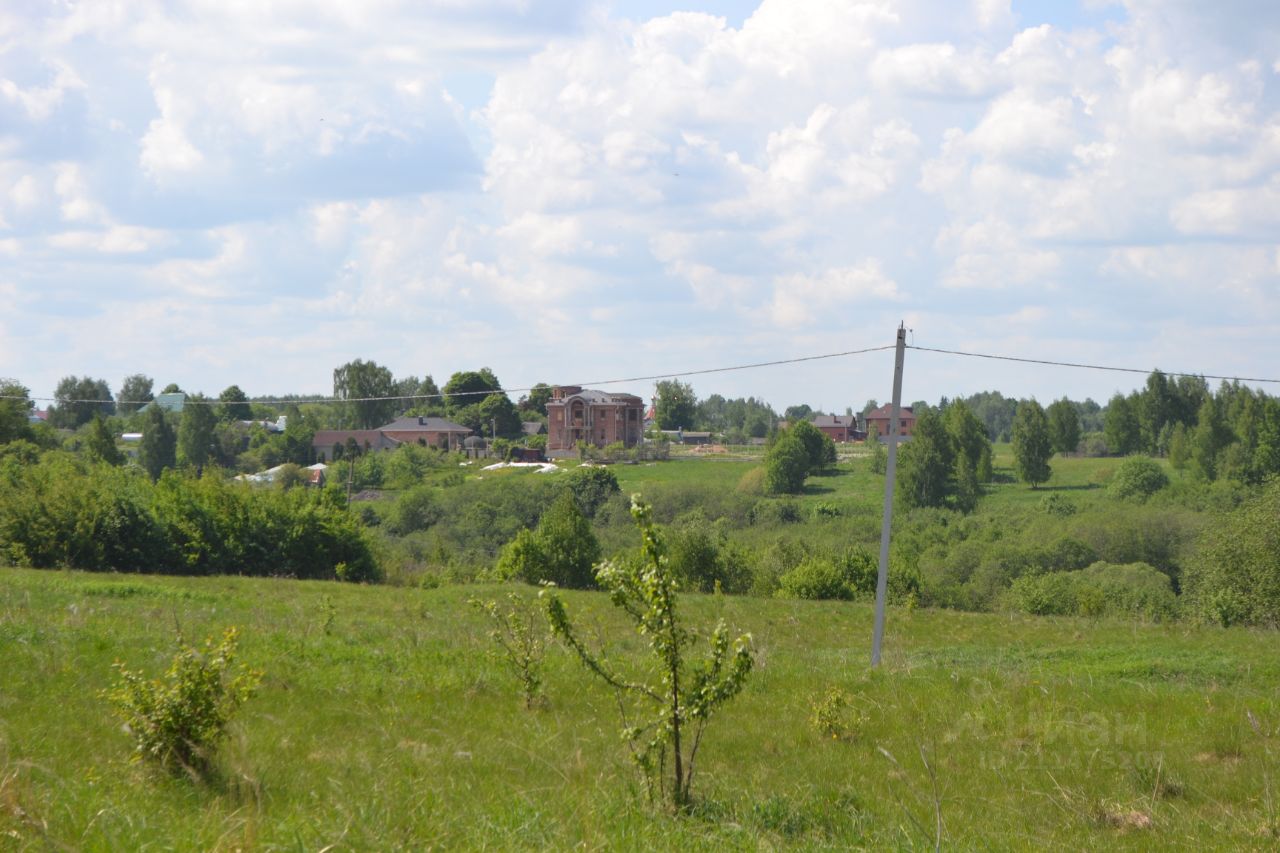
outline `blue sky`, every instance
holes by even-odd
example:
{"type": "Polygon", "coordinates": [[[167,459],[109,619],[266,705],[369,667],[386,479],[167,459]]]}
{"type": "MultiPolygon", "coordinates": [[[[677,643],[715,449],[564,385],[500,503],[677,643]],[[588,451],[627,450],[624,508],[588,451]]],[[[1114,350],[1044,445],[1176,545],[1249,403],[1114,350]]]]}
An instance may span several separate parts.
{"type": "MultiPolygon", "coordinates": [[[[490,366],[509,388],[677,372],[890,344],[901,320],[920,346],[1136,367],[1273,378],[1280,367],[1280,6],[1261,0],[1151,0],[1052,2],[884,0],[690,3],[580,0],[139,2],[17,3],[0,10],[0,359],[0,372],[46,397],[65,374],[105,378],[113,389],[134,371],[212,394],[235,382],[251,394],[330,391],[333,368],[353,358],[375,359],[402,377],[490,366]]],[[[891,357],[880,354],[693,378],[695,390],[838,410],[888,396],[891,357]]],[[[1141,380],[1128,375],[1010,365],[909,352],[904,392],[909,401],[997,388],[1007,394],[1104,398],[1141,380]]]]}

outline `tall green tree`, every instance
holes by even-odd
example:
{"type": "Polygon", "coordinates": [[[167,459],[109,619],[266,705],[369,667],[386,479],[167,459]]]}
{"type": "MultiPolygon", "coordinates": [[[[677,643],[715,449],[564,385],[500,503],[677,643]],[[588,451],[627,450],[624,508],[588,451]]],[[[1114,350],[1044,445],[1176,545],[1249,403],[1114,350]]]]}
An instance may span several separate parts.
{"type": "Polygon", "coordinates": [[[522,434],[522,423],[518,411],[505,393],[492,393],[480,400],[457,410],[453,415],[457,422],[472,429],[479,435],[492,437],[495,427],[497,437],[508,438],[519,438],[522,434]]]}
{"type": "Polygon", "coordinates": [[[51,425],[62,428],[75,429],[89,422],[96,413],[105,417],[115,413],[115,404],[109,387],[104,380],[85,377],[68,376],[60,380],[55,391],[55,404],[48,415],[51,425]]]}
{"type": "Polygon", "coordinates": [[[1258,429],[1258,439],[1253,458],[1253,478],[1255,482],[1261,482],[1272,476],[1280,473],[1280,401],[1273,397],[1267,397],[1263,400],[1260,422],[1258,429]]]}
{"type": "Polygon", "coordinates": [[[1065,397],[1049,405],[1046,412],[1049,421],[1051,441],[1054,452],[1066,454],[1074,452],[1079,444],[1081,428],[1079,415],[1075,404],[1065,397]]]}
{"type": "Polygon", "coordinates": [[[955,454],[951,439],[941,416],[927,408],[917,419],[909,441],[900,447],[896,483],[898,499],[905,508],[944,506],[951,491],[951,479],[955,462],[955,454]]]}
{"type": "MultiPolygon", "coordinates": [[[[964,401],[956,400],[946,407],[943,418],[955,452],[957,465],[963,464],[977,482],[990,482],[992,478],[992,447],[985,427],[964,401]]],[[[957,478],[961,470],[957,467],[957,478]]]]}
{"type": "Polygon", "coordinates": [[[29,398],[29,390],[15,379],[0,378],[0,445],[19,439],[29,439],[31,434],[29,415],[35,403],[29,398]]]}
{"type": "Polygon", "coordinates": [[[124,457],[117,448],[114,437],[108,427],[104,418],[96,414],[90,424],[89,430],[85,443],[85,452],[91,458],[112,465],[119,465],[123,463],[124,457]]]}
{"type": "Polygon", "coordinates": [[[224,421],[252,420],[252,409],[247,397],[239,386],[233,384],[224,389],[219,396],[218,419],[224,421]]]}
{"type": "Polygon", "coordinates": [[[386,423],[392,419],[397,408],[397,401],[393,398],[395,391],[391,370],[372,361],[363,361],[358,359],[334,369],[334,396],[346,402],[344,406],[344,419],[348,427],[359,429],[373,429],[386,423]]]}
{"type": "Polygon", "coordinates": [[[1117,392],[1111,399],[1106,409],[1104,431],[1108,447],[1111,453],[1121,455],[1128,455],[1138,451],[1141,446],[1141,429],[1133,400],[1117,392]]]}
{"type": "Polygon", "coordinates": [[[655,416],[658,428],[664,430],[691,429],[697,425],[697,398],[690,384],[673,379],[657,381],[655,391],[655,416]]]}
{"type": "Polygon", "coordinates": [[[1191,440],[1191,456],[1194,469],[1203,479],[1214,480],[1218,473],[1219,458],[1222,452],[1231,442],[1233,437],[1222,411],[1222,405],[1213,397],[1207,397],[1201,406],[1198,416],[1198,423],[1191,440]]]}
{"type": "Polygon", "coordinates": [[[1168,457],[1171,467],[1175,470],[1181,472],[1186,468],[1191,458],[1191,432],[1182,422],[1175,423],[1171,432],[1168,447],[1168,457]]]}
{"type": "Polygon", "coordinates": [[[1053,450],[1048,419],[1043,408],[1034,399],[1019,403],[1012,428],[1012,439],[1016,470],[1020,479],[1031,484],[1033,489],[1040,483],[1047,481],[1051,475],[1050,460],[1053,450]]]}
{"type": "Polygon", "coordinates": [[[449,411],[454,412],[478,403],[489,395],[502,392],[501,384],[492,370],[486,366],[477,371],[467,371],[455,372],[441,390],[445,397],[445,402],[449,411]]]}
{"type": "Polygon", "coordinates": [[[177,460],[180,465],[193,467],[200,473],[214,452],[214,435],[217,419],[212,406],[203,394],[195,394],[188,398],[182,412],[177,437],[177,460]]]}
{"type": "Polygon", "coordinates": [[[162,410],[156,406],[151,406],[146,409],[143,427],[143,434],[139,446],[139,463],[154,481],[158,479],[165,468],[173,468],[176,463],[176,434],[162,410]]]}
{"type": "Polygon", "coordinates": [[[153,380],[144,374],[138,373],[126,377],[121,386],[119,397],[117,403],[117,409],[122,414],[131,414],[139,410],[153,400],[153,380]]]}
{"type": "Polygon", "coordinates": [[[1167,448],[1159,446],[1162,435],[1167,440],[1168,434],[1163,432],[1167,423],[1173,420],[1177,409],[1176,390],[1161,371],[1155,370],[1147,378],[1144,389],[1137,397],[1136,413],[1139,423],[1142,447],[1148,454],[1157,455],[1167,452],[1167,448]]]}
{"type": "Polygon", "coordinates": [[[552,397],[553,387],[546,383],[540,382],[534,385],[527,394],[519,400],[519,410],[540,414],[545,417],[547,413],[547,403],[552,397]]]}

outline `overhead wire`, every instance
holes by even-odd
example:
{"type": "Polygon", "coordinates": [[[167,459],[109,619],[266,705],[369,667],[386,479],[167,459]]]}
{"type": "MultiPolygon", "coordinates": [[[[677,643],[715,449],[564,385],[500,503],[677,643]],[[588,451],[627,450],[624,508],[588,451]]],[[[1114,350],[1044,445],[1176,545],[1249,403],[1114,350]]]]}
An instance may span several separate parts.
{"type": "MultiPolygon", "coordinates": [[[[926,352],[931,352],[966,357],[1093,370],[1142,374],[1150,374],[1154,370],[1146,368],[1134,368],[1011,356],[998,355],[919,346],[907,343],[906,348],[926,352]]],[[[1218,375],[1205,373],[1161,370],[1164,375],[1178,377],[1182,376],[1217,380],[1280,384],[1280,379],[1218,375]]]]}
{"type": "MultiPolygon", "coordinates": [[[[638,376],[567,383],[562,384],[584,387],[662,380],[763,368],[860,355],[895,349],[894,344],[853,350],[702,369],[676,371],[638,376]]],[[[354,397],[267,398],[248,398],[245,402],[273,405],[318,405],[344,403],[391,401],[410,402],[473,396],[487,396],[494,393],[529,393],[538,386],[443,393],[354,397]]],[[[906,344],[905,349],[971,358],[1132,374],[1150,374],[1151,369],[1002,355],[906,344]]],[[[78,398],[36,397],[16,395],[0,395],[0,399],[18,399],[42,402],[131,405],[144,406],[153,400],[119,400],[78,398]]],[[[1160,371],[1167,376],[1190,377],[1228,381],[1280,384],[1280,379],[1236,376],[1180,371],[1160,371]]],[[[215,399],[193,399],[188,397],[182,405],[220,405],[227,401],[215,399]]]]}
{"type": "MultiPolygon", "coordinates": [[[[754,369],[845,357],[894,349],[894,344],[839,352],[719,367],[671,372],[641,376],[565,383],[561,384],[583,387],[609,385],[678,378],[754,369]]],[[[473,396],[487,396],[494,393],[510,394],[534,391],[537,386],[443,393],[403,395],[386,395],[363,397],[269,398],[250,398],[242,402],[270,405],[298,405],[390,401],[413,401],[473,396]]],[[[43,402],[130,405],[146,405],[152,401],[88,399],[0,395],[0,399],[19,399],[43,402]]],[[[182,405],[220,405],[227,401],[215,399],[194,400],[188,397],[182,405]]]]}

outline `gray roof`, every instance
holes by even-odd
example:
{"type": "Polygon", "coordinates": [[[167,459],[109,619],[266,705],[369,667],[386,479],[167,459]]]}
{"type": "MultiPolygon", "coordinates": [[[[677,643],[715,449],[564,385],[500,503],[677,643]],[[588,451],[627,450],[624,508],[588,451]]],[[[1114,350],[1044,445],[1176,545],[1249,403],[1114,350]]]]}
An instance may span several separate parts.
{"type": "Polygon", "coordinates": [[[417,416],[408,416],[399,418],[389,424],[378,428],[380,432],[441,432],[472,433],[471,429],[440,417],[417,416]]]}
{"type": "Polygon", "coordinates": [[[818,427],[857,427],[857,422],[856,416],[848,415],[819,415],[814,418],[813,424],[818,427]]]}
{"type": "Polygon", "coordinates": [[[152,402],[161,409],[168,412],[181,413],[183,410],[187,395],[183,392],[172,392],[156,395],[152,402]]]}

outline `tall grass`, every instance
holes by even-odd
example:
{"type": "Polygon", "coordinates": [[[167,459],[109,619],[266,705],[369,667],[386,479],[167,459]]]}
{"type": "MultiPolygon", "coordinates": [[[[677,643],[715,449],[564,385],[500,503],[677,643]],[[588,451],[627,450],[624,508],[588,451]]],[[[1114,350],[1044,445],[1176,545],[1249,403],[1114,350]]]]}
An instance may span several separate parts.
{"type": "MultiPolygon", "coordinates": [[[[1265,779],[1274,777],[1274,733],[1280,723],[1280,665],[1273,633],[1067,618],[1031,618],[935,611],[891,610],[883,670],[866,667],[872,611],[862,604],[686,595],[682,609],[694,624],[710,625],[718,615],[752,633],[760,667],[703,744],[697,808],[679,819],[650,811],[618,740],[611,695],[586,680],[565,651],[552,647],[546,658],[546,704],[525,711],[517,686],[489,653],[488,624],[464,599],[502,590],[450,587],[427,590],[236,578],[127,577],[4,569],[0,571],[0,839],[12,849],[422,849],[426,847],[689,849],[934,847],[1000,849],[1261,849],[1276,844],[1265,779]],[[164,778],[128,761],[130,742],[97,695],[112,679],[112,660],[155,673],[168,663],[177,631],[190,639],[219,635],[230,624],[240,628],[242,661],[267,673],[257,697],[244,706],[213,780],[204,785],[164,778]],[[846,691],[860,716],[856,735],[833,739],[809,724],[814,705],[834,687],[846,691]]],[[[618,616],[601,594],[565,592],[571,607],[605,636],[626,636],[618,616]]],[[[609,652],[639,658],[639,642],[626,640],[609,652]]]]}

